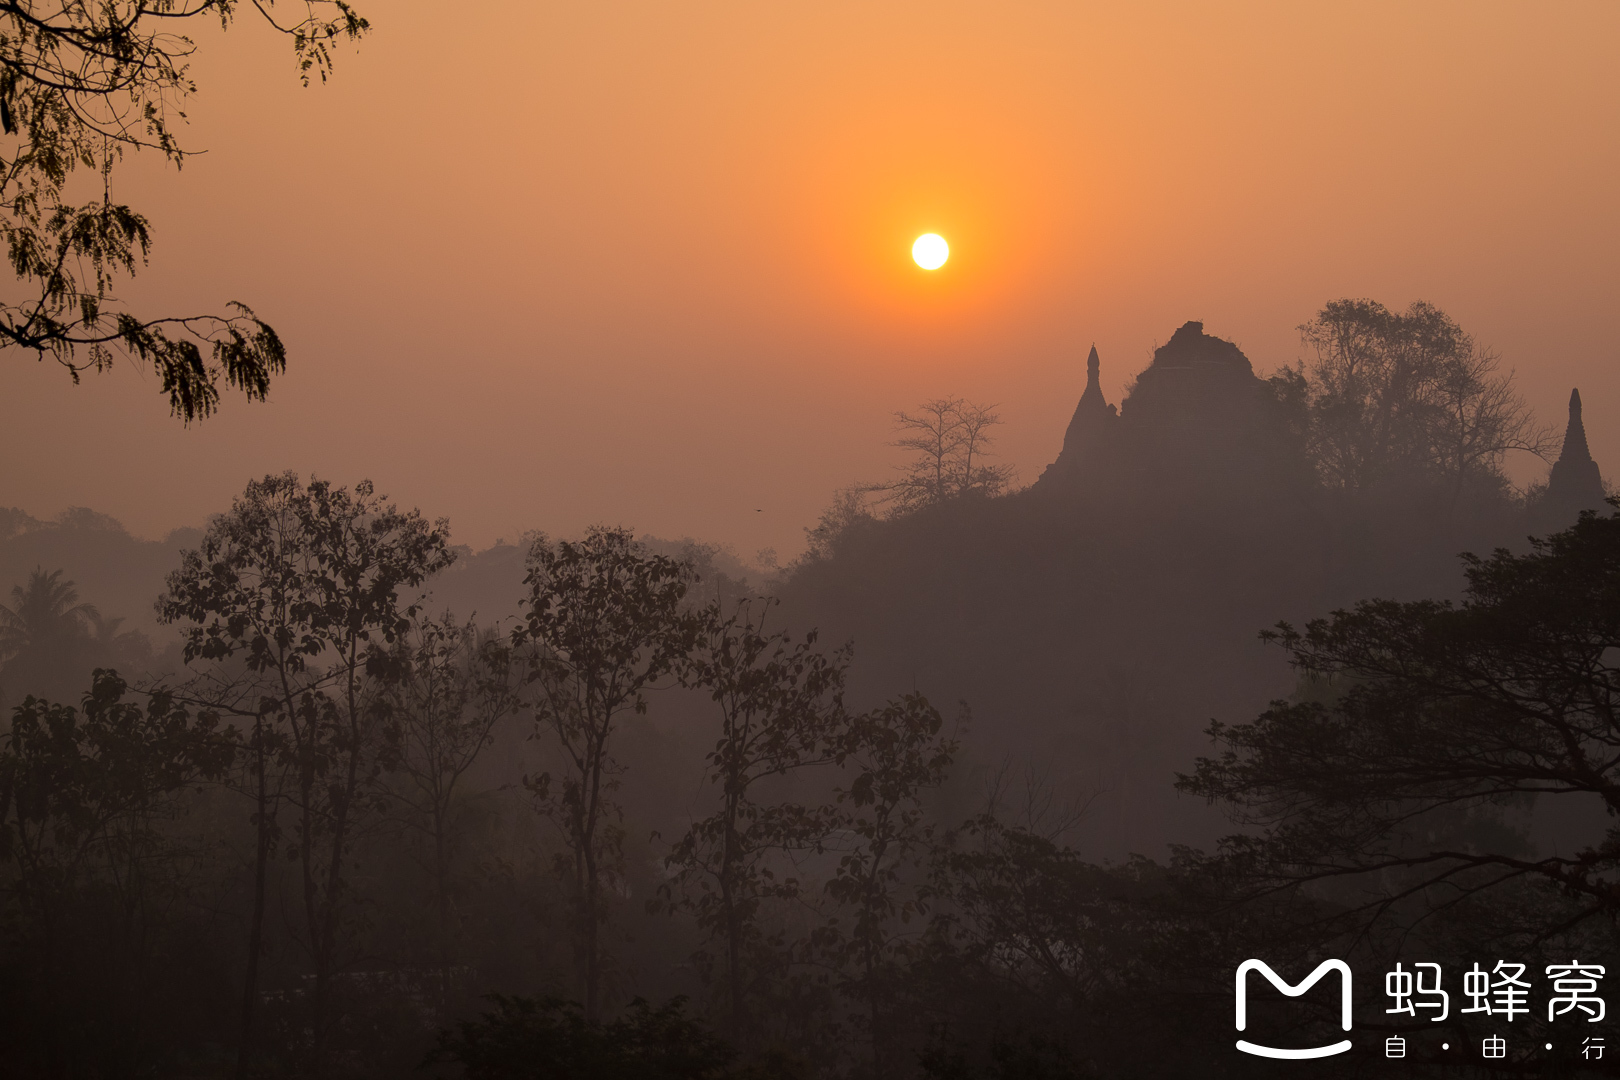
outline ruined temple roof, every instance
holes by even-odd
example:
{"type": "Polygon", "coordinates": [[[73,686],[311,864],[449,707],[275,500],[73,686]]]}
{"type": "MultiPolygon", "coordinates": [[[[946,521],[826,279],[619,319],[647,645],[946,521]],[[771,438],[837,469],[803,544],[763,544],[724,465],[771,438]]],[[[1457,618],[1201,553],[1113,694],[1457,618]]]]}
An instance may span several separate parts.
{"type": "Polygon", "coordinates": [[[1164,346],[1157,349],[1152,362],[1138,377],[1135,387],[1120,408],[1129,423],[1195,421],[1225,426],[1251,424],[1262,383],[1254,374],[1250,361],[1234,343],[1205,333],[1201,321],[1190,321],[1181,326],[1164,346]]]}
{"type": "Polygon", "coordinates": [[[1229,369],[1236,373],[1253,375],[1251,362],[1234,343],[1205,333],[1202,321],[1188,321],[1178,328],[1167,343],[1156,350],[1151,364],[1144,374],[1155,369],[1178,368],[1207,365],[1214,365],[1229,369]]]}

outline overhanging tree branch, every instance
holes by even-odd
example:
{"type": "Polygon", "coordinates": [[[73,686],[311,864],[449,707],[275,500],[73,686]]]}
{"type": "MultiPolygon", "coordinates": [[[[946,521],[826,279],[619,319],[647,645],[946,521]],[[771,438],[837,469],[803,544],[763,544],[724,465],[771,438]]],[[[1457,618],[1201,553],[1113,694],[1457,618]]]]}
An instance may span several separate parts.
{"type": "MultiPolygon", "coordinates": [[[[285,349],[274,330],[245,305],[233,302],[218,315],[144,317],[124,309],[110,291],[116,278],[132,276],[147,262],[152,238],[147,218],[113,198],[113,174],[127,151],[156,150],[179,168],[188,154],[174,136],[173,119],[185,120],[182,104],[197,89],[187,73],[196,42],[167,28],[206,15],[229,28],[241,6],[239,0],[198,0],[164,3],[136,0],[48,5],[19,0],[0,0],[0,222],[0,237],[15,279],[9,295],[0,294],[0,349],[21,349],[63,364],[76,384],[83,371],[104,371],[120,352],[156,372],[173,413],[187,423],[210,416],[219,406],[221,387],[242,391],[251,401],[266,397],[272,378],[285,371],[285,349]],[[83,204],[72,200],[69,189],[80,169],[99,173],[101,196],[83,204]]],[[[290,38],[302,82],[329,77],[334,41],[359,38],[370,26],[345,0],[306,0],[294,5],[298,18],[277,19],[274,0],[251,0],[252,8],[271,29],[290,38]]]]}

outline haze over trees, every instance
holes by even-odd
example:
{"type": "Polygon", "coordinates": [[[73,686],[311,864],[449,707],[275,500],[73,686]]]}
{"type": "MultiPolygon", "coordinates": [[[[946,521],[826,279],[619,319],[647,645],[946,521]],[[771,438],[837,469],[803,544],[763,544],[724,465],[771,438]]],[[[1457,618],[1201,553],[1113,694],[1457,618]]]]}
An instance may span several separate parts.
{"type": "MultiPolygon", "coordinates": [[[[901,416],[902,494],[873,511],[863,490],[812,532],[810,552],[768,584],[715,549],[605,527],[473,553],[451,546],[450,529],[373,491],[282,473],[253,482],[206,530],[182,535],[157,608],[184,648],[96,651],[123,636],[41,546],[22,547],[0,647],[72,685],[19,700],[0,739],[0,1032],[20,1076],[390,1077],[434,1075],[989,1080],[1250,1075],[1230,1051],[1232,970],[1242,958],[1265,954],[1281,970],[1327,953],[1356,965],[1359,1026],[1378,1035],[1418,1030],[1384,1011],[1372,973],[1420,953],[1458,975],[1486,949],[1535,965],[1613,950],[1613,617],[1620,534],[1575,408],[1545,492],[1515,493],[1501,478],[1504,437],[1446,451],[1445,371],[1471,373],[1458,400],[1472,430],[1534,432],[1503,377],[1443,314],[1348,301],[1323,310],[1344,340],[1299,367],[1262,379],[1238,347],[1189,322],[1174,333],[1117,408],[1103,399],[1095,350],[1061,454],[1033,486],[1013,492],[987,456],[995,411],[947,397],[901,416]],[[1345,446],[1369,465],[1351,487],[1327,466],[1345,446]],[[136,658],[141,672],[83,670],[136,658]]],[[[1305,1039],[1323,1019],[1303,1000],[1275,1014],[1279,1038],[1305,1039]]],[[[146,550],[102,524],[94,541],[137,568],[146,550]]],[[[25,521],[6,544],[92,532],[25,521]]],[[[1339,1077],[1370,1068],[1369,1042],[1319,1071],[1339,1077]]],[[[1458,1015],[1447,1035],[1478,1042],[1489,1020],[1458,1015]]]]}
{"type": "Polygon", "coordinates": [[[96,667],[123,665],[130,668],[139,658],[145,642],[132,633],[121,632],[122,618],[105,618],[96,606],[81,601],[74,581],[64,579],[60,569],[47,572],[37,567],[29,573],[26,582],[12,587],[9,604],[0,604],[0,687],[24,684],[40,691],[69,691],[81,684],[83,674],[96,667]]]}
{"type": "Polygon", "coordinates": [[[513,637],[530,659],[526,683],[533,691],[535,721],[563,750],[563,767],[555,777],[548,771],[524,780],[539,810],[558,827],[567,854],[558,860],[571,874],[573,916],[571,922],[586,1020],[599,1020],[602,967],[601,926],[606,917],[603,892],[621,880],[623,848],[622,811],[615,798],[622,768],[614,755],[617,730],[628,716],[647,713],[647,695],[691,647],[698,627],[682,608],[691,572],[675,559],[639,552],[629,531],[597,528],[578,543],[536,540],[530,552],[524,625],[513,637]]]}
{"type": "Polygon", "coordinates": [[[355,913],[348,878],[355,838],[375,800],[371,787],[381,767],[375,652],[397,641],[419,606],[400,594],[450,565],[446,528],[383,503],[363,481],[353,492],[316,480],[306,485],[290,473],[251,483],[229,513],[215,520],[197,551],[188,552],[157,605],[163,621],[184,623],[186,661],[210,664],[187,692],[213,709],[249,719],[247,781],[256,829],[253,898],[239,1040],[244,1068],[259,996],[258,967],[266,917],[268,863],[281,837],[280,814],[291,813],[288,847],[299,868],[301,934],[313,968],[310,1013],[316,1068],[324,1067],[332,1034],[332,985],[347,947],[344,925],[355,913]]]}

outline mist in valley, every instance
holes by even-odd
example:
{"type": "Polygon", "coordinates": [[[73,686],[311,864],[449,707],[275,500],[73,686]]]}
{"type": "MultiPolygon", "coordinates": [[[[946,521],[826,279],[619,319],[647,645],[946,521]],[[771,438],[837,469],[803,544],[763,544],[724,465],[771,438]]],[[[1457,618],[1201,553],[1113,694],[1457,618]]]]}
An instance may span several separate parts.
{"type": "Polygon", "coordinates": [[[1467,634],[1432,620],[1518,601],[1484,595],[1459,553],[1609,575],[1612,515],[1577,393],[1557,426],[1532,416],[1506,367],[1436,307],[1331,302],[1301,328],[1300,362],[1267,374],[1197,321],[1177,327],[1118,403],[1104,400],[1097,350],[1074,364],[1079,397],[1058,458],[1026,486],[998,459],[996,406],[943,397],[895,414],[894,474],[840,490],[791,561],[605,525],[569,538],[530,532],[477,552],[453,544],[452,526],[370,487],[289,473],[256,480],[208,522],[147,542],[88,508],[45,521],[6,510],[0,570],[11,585],[4,613],[9,1037],[19,1061],[45,1074],[411,1075],[418,1068],[515,1077],[549,1054],[580,1055],[568,1076],[646,1067],[672,1074],[1024,1076],[1247,1074],[1203,1061],[1227,1020],[1229,970],[1250,951],[1304,957],[1327,945],[1381,960],[1417,934],[1429,951],[1456,947],[1458,904],[1528,949],[1608,930],[1601,790],[1499,762],[1496,773],[1439,759],[1392,783],[1355,745],[1322,748],[1334,783],[1290,774],[1288,738],[1263,726],[1304,709],[1317,724],[1354,716],[1385,693],[1422,735],[1475,692],[1400,670],[1408,654],[1332,647],[1337,620],[1406,619],[1468,677],[1467,634]],[[1190,1034],[1145,1060],[1137,1043],[1168,1008],[1190,1034]],[[1542,455],[1547,478],[1520,490],[1503,471],[1510,453],[1542,455]],[[1558,857],[1597,875],[1583,895],[1558,857]],[[668,1052],[698,1064],[643,1063],[668,1052]]]}

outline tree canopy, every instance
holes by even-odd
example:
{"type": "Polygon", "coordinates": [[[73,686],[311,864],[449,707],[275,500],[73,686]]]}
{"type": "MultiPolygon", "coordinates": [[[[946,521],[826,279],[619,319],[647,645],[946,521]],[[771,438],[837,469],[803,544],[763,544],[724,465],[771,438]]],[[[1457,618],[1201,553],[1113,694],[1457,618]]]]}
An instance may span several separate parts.
{"type": "Polygon", "coordinates": [[[1363,908],[1374,915],[1410,899],[1444,905],[1515,882],[1551,885],[1573,904],[1541,909],[1542,920],[1568,924],[1620,911],[1613,875],[1620,866],[1620,831],[1611,822],[1620,809],[1620,516],[1587,513],[1569,530],[1535,541],[1525,555],[1499,549],[1488,557],[1464,555],[1468,589],[1462,602],[1368,600],[1308,624],[1303,633],[1285,623],[1265,636],[1285,649],[1311,692],[1273,705],[1252,723],[1209,728],[1224,749],[1178,781],[1182,789],[1229,805],[1259,833],[1229,838],[1224,846],[1263,880],[1280,884],[1382,875],[1363,908]],[[1509,830],[1480,829],[1481,817],[1530,799],[1581,799],[1611,821],[1600,841],[1563,853],[1533,852],[1509,830]]]}
{"type": "Polygon", "coordinates": [[[1373,300],[1347,299],[1331,302],[1299,331],[1312,356],[1277,384],[1300,394],[1308,416],[1308,449],[1324,485],[1355,493],[1401,478],[1439,481],[1459,493],[1470,487],[1505,488],[1500,464],[1510,450],[1545,453],[1552,445],[1550,432],[1536,424],[1528,406],[1513,387],[1512,372],[1501,372],[1499,356],[1477,344],[1454,320],[1432,304],[1415,302],[1404,312],[1394,312],[1373,300]]]}

